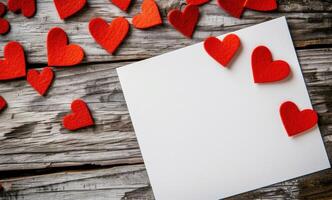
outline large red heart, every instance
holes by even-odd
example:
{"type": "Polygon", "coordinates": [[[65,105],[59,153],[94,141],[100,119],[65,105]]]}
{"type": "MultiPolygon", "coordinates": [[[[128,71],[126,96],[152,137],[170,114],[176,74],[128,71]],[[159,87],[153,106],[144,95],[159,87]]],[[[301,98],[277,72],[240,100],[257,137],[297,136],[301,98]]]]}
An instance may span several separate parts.
{"type": "Polygon", "coordinates": [[[235,55],[238,50],[239,50],[241,43],[240,39],[237,35],[233,34],[228,34],[221,42],[218,38],[214,37],[211,37],[207,38],[204,42],[204,47],[207,53],[224,67],[228,67],[227,66],[235,55]]]}
{"type": "Polygon", "coordinates": [[[245,7],[253,10],[262,11],[269,11],[277,9],[277,4],[276,0],[246,0],[245,7]]]}
{"type": "Polygon", "coordinates": [[[196,5],[201,5],[206,3],[210,1],[211,0],[186,0],[187,4],[196,5]]]}
{"type": "Polygon", "coordinates": [[[28,83],[41,95],[43,96],[46,93],[52,82],[54,77],[54,73],[51,67],[45,67],[40,74],[37,70],[32,69],[28,71],[27,78],[28,83]]]}
{"type": "Polygon", "coordinates": [[[79,99],[72,102],[71,107],[73,113],[72,113],[68,115],[63,118],[63,126],[67,129],[72,131],[86,127],[94,125],[94,122],[89,109],[85,102],[82,100],[79,99]]]}
{"type": "Polygon", "coordinates": [[[246,0],[217,0],[218,5],[228,13],[232,16],[238,18],[240,18],[244,10],[244,8],[246,0]]]}
{"type": "Polygon", "coordinates": [[[132,21],[132,23],[134,26],[134,27],[142,29],[148,28],[162,24],[162,19],[161,19],[159,11],[158,6],[154,0],[144,0],[141,7],[142,13],[135,16],[134,17],[132,21]]]}
{"type": "Polygon", "coordinates": [[[131,2],[131,0],[110,0],[111,2],[119,8],[124,11],[128,11],[127,10],[131,2]]]}
{"type": "Polygon", "coordinates": [[[6,13],[6,7],[4,3],[0,2],[0,17],[3,17],[6,13]]]}
{"type": "Polygon", "coordinates": [[[115,19],[109,24],[107,24],[107,22],[101,18],[96,18],[90,21],[89,24],[89,29],[90,33],[92,36],[96,41],[98,43],[112,55],[125,38],[129,30],[129,25],[128,21],[124,18],[123,17],[119,17],[115,19]]]}
{"type": "Polygon", "coordinates": [[[8,21],[5,19],[0,18],[0,35],[4,35],[8,33],[10,29],[10,25],[8,21]]]}
{"type": "Polygon", "coordinates": [[[280,81],[288,77],[290,73],[290,67],[288,63],[284,61],[280,60],[274,61],[272,59],[272,55],[270,51],[267,47],[263,46],[260,46],[256,47],[252,54],[252,67],[254,79],[255,83],[264,83],[280,81]]]}
{"type": "Polygon", "coordinates": [[[289,101],[284,103],[283,103],[280,108],[280,115],[284,126],[287,132],[289,137],[297,135],[312,128],[317,124],[318,118],[317,114],[315,111],[310,109],[306,109],[302,111],[300,111],[295,103],[289,101]]]}
{"type": "Polygon", "coordinates": [[[79,46],[75,44],[69,44],[68,46],[68,39],[67,35],[63,29],[56,27],[52,29],[48,32],[47,41],[48,62],[49,66],[72,66],[81,63],[84,57],[84,53],[83,49],[79,46]]]}
{"type": "Polygon", "coordinates": [[[7,104],[5,100],[1,95],[0,98],[0,112],[6,108],[7,106],[7,104]]]}
{"type": "Polygon", "coordinates": [[[23,77],[26,75],[26,62],[23,47],[17,42],[10,42],[5,46],[4,51],[4,60],[0,60],[0,80],[8,80],[23,77]]]}
{"type": "Polygon", "coordinates": [[[73,15],[82,9],[85,5],[86,4],[86,0],[54,0],[54,3],[58,13],[61,19],[65,19],[73,15]]]}
{"type": "Polygon", "coordinates": [[[8,9],[13,12],[19,12],[21,11],[24,16],[29,18],[35,15],[36,9],[36,4],[35,0],[8,0],[8,9]]]}
{"type": "Polygon", "coordinates": [[[197,23],[200,15],[198,6],[193,5],[187,5],[182,13],[179,9],[177,9],[171,10],[168,14],[168,19],[171,25],[185,36],[189,38],[191,38],[197,23]]]}

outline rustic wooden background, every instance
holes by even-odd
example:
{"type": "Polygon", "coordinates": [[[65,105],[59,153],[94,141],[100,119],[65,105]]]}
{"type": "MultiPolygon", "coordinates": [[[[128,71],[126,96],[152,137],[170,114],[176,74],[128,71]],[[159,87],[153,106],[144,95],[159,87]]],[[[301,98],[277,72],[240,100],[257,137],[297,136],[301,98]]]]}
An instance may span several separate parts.
{"type": "MultiPolygon", "coordinates": [[[[313,105],[319,114],[319,124],[329,157],[332,162],[332,0],[279,0],[279,8],[277,12],[266,13],[247,11],[240,20],[231,17],[218,8],[214,0],[200,8],[202,15],[193,40],[186,39],[172,28],[166,20],[167,13],[170,9],[184,7],[185,0],[157,0],[165,25],[144,31],[132,28],[129,36],[114,57],[108,54],[96,44],[89,34],[87,27],[90,19],[99,15],[109,21],[118,16],[124,16],[130,20],[139,11],[142,0],[135,0],[128,14],[123,12],[106,0],[88,0],[88,5],[80,12],[66,21],[61,21],[57,14],[52,0],[37,0],[37,15],[30,19],[9,12],[6,16],[11,24],[11,32],[5,36],[0,36],[0,55],[3,56],[3,47],[8,41],[15,40],[23,44],[28,58],[29,68],[38,68],[45,67],[47,62],[45,47],[46,34],[51,27],[58,26],[64,28],[72,41],[82,46],[87,54],[84,63],[75,67],[56,69],[56,79],[47,97],[40,97],[27,83],[24,79],[0,83],[0,94],[8,101],[9,106],[0,116],[0,199],[50,199],[54,200],[73,199],[98,199],[147,200],[154,199],[126,105],[115,69],[121,66],[180,48],[201,41],[209,35],[219,35],[243,28],[281,16],[287,17],[313,105]],[[61,127],[61,118],[69,112],[70,103],[77,98],[81,98],[88,102],[96,122],[96,126],[73,133],[67,131],[61,127]]],[[[231,199],[332,199],[332,170],[326,170],[315,174],[277,184],[230,198],[231,199]]]]}

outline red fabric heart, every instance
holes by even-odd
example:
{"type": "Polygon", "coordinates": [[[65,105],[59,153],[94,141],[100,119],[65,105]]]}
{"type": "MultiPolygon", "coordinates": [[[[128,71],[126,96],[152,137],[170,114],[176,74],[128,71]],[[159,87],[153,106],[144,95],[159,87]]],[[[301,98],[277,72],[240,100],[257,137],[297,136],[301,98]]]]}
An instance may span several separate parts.
{"type": "Polygon", "coordinates": [[[290,67],[288,63],[284,61],[280,60],[274,61],[272,59],[272,55],[270,51],[267,47],[263,46],[260,46],[256,47],[252,54],[252,67],[254,79],[255,83],[264,83],[280,81],[288,77],[290,73],[290,67]]]}
{"type": "Polygon", "coordinates": [[[244,8],[246,0],[217,0],[218,5],[228,13],[232,16],[238,18],[240,18],[244,10],[244,8]]]}
{"type": "Polygon", "coordinates": [[[4,35],[8,33],[10,29],[10,25],[8,21],[5,19],[0,18],[0,35],[4,35]]]}
{"type": "Polygon", "coordinates": [[[85,6],[86,2],[86,0],[54,0],[54,3],[58,13],[61,19],[63,19],[63,20],[73,15],[79,11],[85,6]]]}
{"type": "Polygon", "coordinates": [[[4,5],[1,1],[0,3],[0,17],[3,17],[6,13],[6,8],[5,3],[4,5]]]}
{"type": "Polygon", "coordinates": [[[63,118],[63,126],[67,129],[72,131],[80,129],[86,127],[94,125],[94,122],[89,109],[85,102],[82,100],[78,99],[78,100],[73,101],[71,105],[72,113],[68,115],[63,118]]]}
{"type": "Polygon", "coordinates": [[[158,6],[154,0],[144,0],[141,7],[142,13],[135,16],[134,17],[132,21],[132,23],[136,28],[143,29],[148,28],[162,24],[162,20],[159,11],[158,6]]]}
{"type": "Polygon", "coordinates": [[[1,95],[0,98],[0,112],[6,108],[7,106],[7,104],[5,100],[1,95]]]}
{"type": "Polygon", "coordinates": [[[111,2],[119,8],[124,11],[128,11],[127,10],[131,2],[131,0],[110,0],[111,2]]]}
{"type": "Polygon", "coordinates": [[[218,38],[214,37],[211,37],[207,38],[204,42],[204,47],[207,53],[224,67],[228,67],[227,66],[235,55],[238,50],[239,50],[241,43],[240,39],[237,35],[233,34],[228,34],[221,42],[218,38]]]}
{"type": "Polygon", "coordinates": [[[47,41],[48,62],[49,66],[72,66],[81,63],[84,57],[84,53],[83,49],[79,46],[75,44],[69,44],[68,46],[68,39],[67,35],[63,29],[56,27],[52,29],[48,32],[47,41]]]}
{"type": "Polygon", "coordinates": [[[111,54],[113,54],[125,38],[127,36],[129,29],[129,25],[128,21],[124,18],[123,17],[119,17],[115,19],[109,24],[107,24],[107,22],[101,18],[96,18],[90,21],[89,24],[89,29],[90,33],[97,43],[99,44],[111,54]]]}
{"type": "Polygon", "coordinates": [[[280,108],[280,115],[284,126],[286,130],[289,137],[295,136],[314,127],[317,123],[318,122],[318,118],[317,114],[314,110],[308,109],[306,109],[302,111],[300,111],[295,103],[289,101],[284,103],[283,103],[280,108]]]}
{"type": "Polygon", "coordinates": [[[23,15],[24,16],[28,18],[32,17],[35,15],[36,9],[36,4],[35,0],[8,0],[8,9],[13,12],[19,12],[21,11],[23,15]]]}
{"type": "Polygon", "coordinates": [[[187,5],[182,13],[179,9],[177,9],[171,10],[168,14],[168,19],[171,25],[185,36],[189,38],[191,38],[197,23],[200,15],[198,6],[193,5],[187,5]]]}
{"type": "Polygon", "coordinates": [[[245,4],[245,7],[253,10],[262,11],[269,11],[277,9],[277,4],[276,0],[247,0],[245,4]]]}
{"type": "Polygon", "coordinates": [[[196,5],[198,6],[206,3],[210,1],[211,0],[186,0],[187,4],[196,5]]]}
{"type": "Polygon", "coordinates": [[[36,70],[32,69],[28,71],[27,78],[28,83],[41,95],[43,96],[46,93],[52,82],[54,77],[54,73],[52,69],[53,68],[47,67],[43,69],[41,73],[40,73],[36,70]]]}
{"type": "Polygon", "coordinates": [[[8,80],[23,77],[26,75],[26,62],[23,47],[17,42],[10,42],[5,46],[4,51],[4,60],[0,60],[0,80],[8,80]]]}

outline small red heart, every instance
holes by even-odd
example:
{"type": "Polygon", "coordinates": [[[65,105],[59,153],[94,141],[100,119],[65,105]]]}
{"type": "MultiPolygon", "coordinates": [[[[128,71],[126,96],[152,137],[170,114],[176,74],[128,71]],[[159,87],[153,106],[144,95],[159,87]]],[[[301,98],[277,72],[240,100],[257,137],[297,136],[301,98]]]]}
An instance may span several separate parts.
{"type": "Polygon", "coordinates": [[[181,11],[177,9],[171,10],[168,14],[168,19],[171,25],[185,36],[189,38],[191,38],[197,23],[200,15],[198,6],[193,5],[187,5],[182,13],[181,11]]]}
{"type": "Polygon", "coordinates": [[[35,0],[8,0],[8,9],[11,11],[16,13],[21,11],[23,15],[24,16],[28,18],[32,17],[35,15],[36,9],[36,4],[35,0]]]}
{"type": "Polygon", "coordinates": [[[17,42],[8,42],[4,49],[4,60],[0,60],[0,80],[8,80],[23,77],[26,75],[26,62],[23,47],[17,42]]]}
{"type": "Polygon", "coordinates": [[[241,43],[240,39],[237,35],[233,34],[228,34],[221,42],[218,38],[214,37],[210,37],[206,39],[204,43],[204,47],[207,53],[218,62],[223,66],[226,67],[230,62],[235,55],[238,50],[239,50],[241,43]]]}
{"type": "Polygon", "coordinates": [[[0,2],[0,17],[3,17],[6,13],[6,7],[4,3],[0,2]]]}
{"type": "Polygon", "coordinates": [[[104,20],[101,18],[96,18],[90,21],[89,24],[89,29],[90,33],[97,43],[99,44],[111,54],[113,54],[118,47],[120,45],[127,35],[129,30],[129,25],[128,21],[124,18],[123,17],[119,17],[115,19],[109,24],[104,20]]]}
{"type": "Polygon", "coordinates": [[[295,103],[289,101],[284,103],[283,103],[280,108],[280,115],[284,126],[286,130],[289,137],[291,137],[299,134],[312,128],[316,125],[318,121],[318,117],[316,112],[314,110],[310,109],[306,109],[302,111],[300,111],[295,103]]]}
{"type": "Polygon", "coordinates": [[[8,33],[10,29],[10,25],[8,21],[5,19],[0,18],[0,35],[4,35],[8,33]]]}
{"type": "Polygon", "coordinates": [[[79,11],[85,6],[86,2],[86,0],[54,0],[54,3],[58,13],[61,19],[63,19],[63,20],[73,15],[79,11]]]}
{"type": "Polygon", "coordinates": [[[53,68],[47,67],[43,69],[41,73],[40,73],[36,70],[32,69],[28,71],[27,78],[28,83],[41,95],[43,96],[46,93],[52,82],[54,77],[54,73],[52,69],[53,68]]]}
{"type": "Polygon", "coordinates": [[[6,108],[7,106],[7,104],[5,100],[1,95],[0,98],[0,112],[6,108]]]}
{"type": "Polygon", "coordinates": [[[124,11],[128,11],[127,10],[131,2],[131,0],[110,0],[111,2],[119,8],[124,11]]]}
{"type": "Polygon", "coordinates": [[[260,46],[256,47],[252,54],[252,67],[254,79],[255,83],[263,83],[280,81],[288,77],[290,73],[290,67],[288,63],[284,61],[280,60],[274,61],[272,59],[272,55],[270,51],[267,47],[263,46],[260,46]]]}
{"type": "Polygon", "coordinates": [[[196,5],[198,6],[206,3],[210,1],[211,0],[186,0],[187,4],[196,5]]]}
{"type": "Polygon", "coordinates": [[[48,32],[47,41],[48,62],[49,66],[72,66],[81,63],[84,57],[84,53],[83,49],[79,46],[75,44],[69,44],[68,46],[68,38],[66,32],[60,28],[56,27],[52,29],[48,32]]]}
{"type": "Polygon", "coordinates": [[[162,24],[162,19],[161,19],[159,11],[158,6],[154,0],[144,0],[141,7],[142,13],[135,16],[134,17],[132,21],[132,23],[136,28],[143,29],[148,28],[162,24]]]}
{"type": "Polygon", "coordinates": [[[259,0],[247,0],[245,4],[245,7],[253,10],[262,11],[269,11],[277,9],[277,4],[276,0],[263,0],[265,1],[259,0]]]}
{"type": "Polygon", "coordinates": [[[232,16],[238,18],[240,18],[244,10],[244,8],[246,0],[217,0],[218,5],[228,13],[232,16]]]}
{"type": "Polygon", "coordinates": [[[94,122],[89,109],[85,102],[82,100],[78,99],[78,100],[73,101],[71,105],[72,113],[68,115],[63,118],[63,126],[67,129],[72,131],[80,129],[86,127],[94,125],[94,122]]]}

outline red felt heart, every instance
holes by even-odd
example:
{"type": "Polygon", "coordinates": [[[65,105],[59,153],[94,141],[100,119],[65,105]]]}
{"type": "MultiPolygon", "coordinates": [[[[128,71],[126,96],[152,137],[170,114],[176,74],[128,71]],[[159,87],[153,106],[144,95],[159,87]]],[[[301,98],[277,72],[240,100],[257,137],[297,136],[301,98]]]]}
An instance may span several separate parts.
{"type": "Polygon", "coordinates": [[[131,2],[131,0],[110,0],[111,2],[119,8],[124,11],[128,11],[127,10],[131,2]]]}
{"type": "Polygon", "coordinates": [[[68,115],[63,118],[63,126],[67,129],[72,131],[86,127],[94,125],[94,122],[88,107],[84,101],[79,99],[72,102],[71,107],[73,113],[72,113],[68,115]]]}
{"type": "Polygon", "coordinates": [[[277,4],[276,0],[247,0],[245,4],[245,7],[253,10],[262,11],[269,11],[277,9],[277,4]]]}
{"type": "Polygon", "coordinates": [[[134,17],[132,21],[132,23],[136,28],[143,29],[148,28],[162,24],[162,19],[161,19],[159,11],[158,6],[154,0],[144,0],[141,7],[142,13],[135,16],[134,17]]]}
{"type": "Polygon", "coordinates": [[[8,21],[5,19],[0,18],[0,35],[4,35],[8,33],[10,29],[10,25],[8,21]]]}
{"type": "Polygon", "coordinates": [[[238,18],[240,18],[244,10],[244,8],[246,0],[217,0],[218,5],[228,13],[232,16],[238,18]]]}
{"type": "Polygon", "coordinates": [[[218,62],[223,66],[226,67],[230,62],[235,55],[238,50],[239,50],[241,43],[240,39],[237,35],[233,34],[228,34],[221,42],[218,38],[214,37],[210,37],[206,39],[204,43],[204,47],[207,53],[218,62]]]}
{"type": "Polygon", "coordinates": [[[35,0],[8,0],[8,9],[13,12],[19,12],[21,11],[24,16],[29,18],[35,15],[36,9],[36,4],[35,0]]]}
{"type": "Polygon", "coordinates": [[[3,17],[6,13],[6,7],[4,3],[0,2],[0,17],[3,17]]]}
{"type": "Polygon", "coordinates": [[[96,18],[90,21],[89,24],[89,29],[90,33],[92,36],[96,41],[98,43],[112,55],[125,38],[129,30],[129,25],[128,21],[124,18],[123,17],[119,17],[115,19],[109,24],[107,24],[107,22],[101,18],[96,18]]]}
{"type": "Polygon", "coordinates": [[[206,3],[210,1],[211,0],[186,0],[187,4],[196,5],[201,5],[206,3]]]}
{"type": "Polygon", "coordinates": [[[63,29],[56,27],[52,29],[48,32],[47,41],[48,62],[49,66],[72,66],[81,63],[84,57],[84,53],[83,49],[79,46],[75,44],[69,44],[68,46],[68,39],[67,35],[63,29]]]}
{"type": "Polygon", "coordinates": [[[0,112],[6,108],[7,106],[7,104],[5,100],[1,95],[0,98],[0,112]]]}
{"type": "Polygon", "coordinates": [[[23,77],[26,75],[26,62],[23,47],[17,42],[10,42],[5,46],[4,51],[4,60],[0,60],[0,80],[8,80],[23,77]]]}
{"type": "Polygon", "coordinates": [[[317,124],[318,118],[317,114],[314,110],[308,109],[306,109],[302,111],[300,111],[295,103],[289,101],[284,103],[283,103],[280,108],[280,115],[284,126],[287,132],[289,137],[291,137],[299,134],[312,128],[317,124]]]}
{"type": "Polygon", "coordinates": [[[47,67],[43,69],[41,73],[40,73],[36,70],[32,69],[28,71],[27,78],[28,83],[41,95],[43,96],[46,93],[52,82],[54,77],[54,73],[52,69],[53,68],[47,67]]]}
{"type": "Polygon", "coordinates": [[[54,0],[54,3],[58,13],[61,19],[65,19],[73,15],[82,9],[85,5],[86,4],[86,0],[54,0]]]}
{"type": "Polygon", "coordinates": [[[263,46],[260,46],[256,47],[252,54],[252,67],[254,79],[255,83],[263,83],[280,81],[288,77],[290,73],[290,67],[288,63],[284,61],[280,60],[274,61],[272,59],[272,55],[270,51],[267,47],[263,46]]]}
{"type": "Polygon", "coordinates": [[[189,38],[191,38],[197,23],[200,15],[198,6],[193,5],[187,5],[182,13],[179,9],[177,9],[171,10],[168,14],[168,19],[171,25],[185,36],[189,38]]]}

